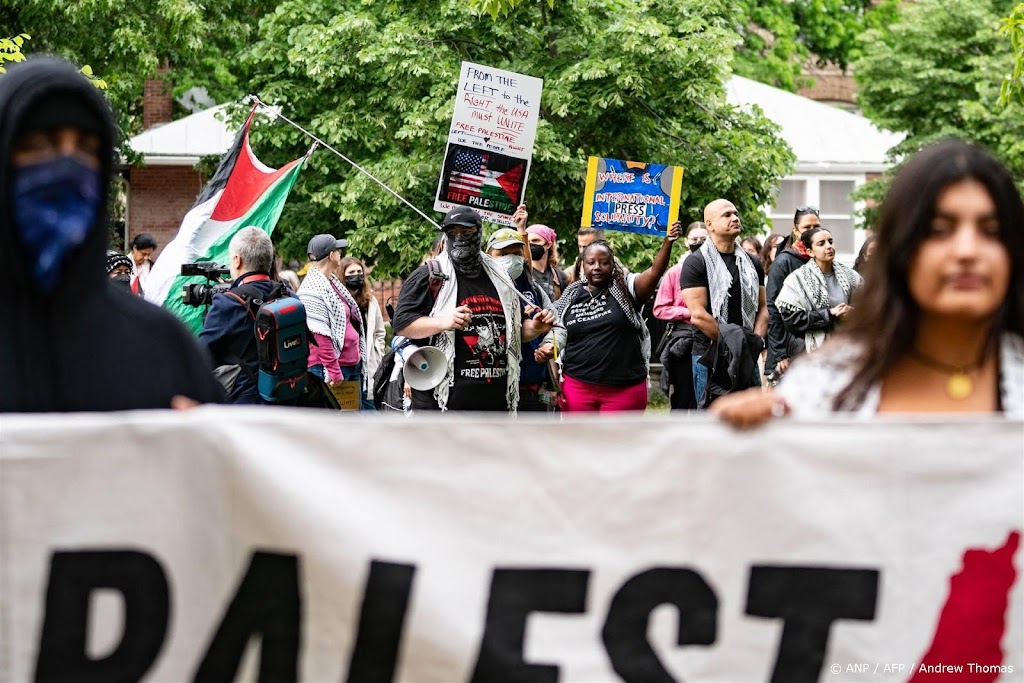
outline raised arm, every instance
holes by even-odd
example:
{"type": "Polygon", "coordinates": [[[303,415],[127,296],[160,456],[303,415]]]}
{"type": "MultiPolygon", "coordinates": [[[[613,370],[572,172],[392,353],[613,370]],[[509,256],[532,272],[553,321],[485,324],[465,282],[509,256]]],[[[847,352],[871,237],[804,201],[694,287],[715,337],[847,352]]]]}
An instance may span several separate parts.
{"type": "Polygon", "coordinates": [[[652,266],[638,275],[634,282],[635,298],[637,302],[646,302],[655,292],[659,281],[669,266],[673,244],[682,234],[682,222],[676,221],[670,228],[656,255],[652,266]]]}

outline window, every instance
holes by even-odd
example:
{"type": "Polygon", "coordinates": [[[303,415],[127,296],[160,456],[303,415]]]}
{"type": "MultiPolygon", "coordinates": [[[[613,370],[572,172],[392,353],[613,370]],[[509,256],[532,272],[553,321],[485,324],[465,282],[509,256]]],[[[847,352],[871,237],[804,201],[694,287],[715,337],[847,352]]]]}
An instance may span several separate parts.
{"type": "Polygon", "coordinates": [[[830,230],[835,241],[837,252],[844,262],[851,262],[863,238],[856,235],[853,215],[857,207],[849,195],[866,180],[863,175],[829,176],[815,176],[808,175],[787,178],[781,181],[774,203],[768,212],[773,224],[773,234],[788,234],[791,229],[794,211],[798,206],[807,205],[819,207],[821,224],[830,230]]]}

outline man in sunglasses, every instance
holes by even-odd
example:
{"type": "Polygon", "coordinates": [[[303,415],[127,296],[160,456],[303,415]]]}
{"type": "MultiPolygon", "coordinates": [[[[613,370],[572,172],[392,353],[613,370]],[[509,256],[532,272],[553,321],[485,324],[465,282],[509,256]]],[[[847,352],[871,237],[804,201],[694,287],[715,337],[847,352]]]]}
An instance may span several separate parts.
{"type": "Polygon", "coordinates": [[[767,278],[766,295],[769,320],[768,325],[767,352],[764,373],[770,384],[776,384],[788,367],[792,358],[803,351],[803,340],[795,337],[789,333],[774,302],[787,276],[806,263],[812,257],[800,239],[800,235],[811,228],[820,226],[819,210],[812,206],[801,206],[796,209],[792,232],[780,246],[767,278]]]}

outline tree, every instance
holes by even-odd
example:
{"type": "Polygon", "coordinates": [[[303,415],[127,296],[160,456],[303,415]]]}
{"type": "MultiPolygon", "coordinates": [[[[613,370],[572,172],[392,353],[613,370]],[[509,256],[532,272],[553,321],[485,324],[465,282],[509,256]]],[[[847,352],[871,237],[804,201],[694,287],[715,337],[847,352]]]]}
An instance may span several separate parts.
{"type": "MultiPolygon", "coordinates": [[[[686,169],[682,193],[683,221],[698,219],[705,203],[721,195],[732,199],[742,211],[748,230],[765,224],[759,208],[770,203],[772,189],[792,165],[793,155],[773,124],[760,114],[740,111],[725,102],[723,83],[729,74],[728,58],[737,40],[729,3],[723,0],[546,2],[523,3],[490,17],[458,0],[437,3],[421,0],[287,0],[260,21],[258,39],[241,59],[261,99],[274,103],[421,208],[431,209],[442,160],[461,62],[466,60],[544,78],[541,114],[527,194],[532,219],[549,224],[568,240],[579,224],[587,155],[684,165],[686,169]]],[[[301,255],[311,234],[330,231],[349,238],[353,252],[369,256],[377,263],[376,277],[403,276],[417,264],[436,233],[432,227],[347,164],[323,150],[312,157],[289,202],[280,225],[282,249],[289,255],[301,255]]],[[[273,164],[297,156],[309,143],[293,129],[280,123],[255,127],[252,145],[273,164]]],[[[652,239],[616,233],[614,240],[628,263],[638,267],[650,259],[655,244],[652,239]]]]}
{"type": "Polygon", "coordinates": [[[1012,73],[1004,79],[1000,93],[1000,103],[1005,106],[1011,102],[1024,103],[1024,2],[1016,6],[1011,14],[1001,21],[1000,33],[1008,37],[1014,56],[1014,65],[1012,73]]]}
{"type": "MultiPolygon", "coordinates": [[[[859,101],[865,114],[878,126],[906,134],[906,138],[889,152],[894,163],[937,139],[954,136],[982,144],[1002,158],[1017,178],[1024,178],[1024,121],[1015,110],[998,106],[1001,79],[1013,69],[1012,47],[998,35],[999,17],[1009,11],[1008,3],[997,0],[924,0],[902,6],[899,19],[887,28],[869,31],[862,39],[872,47],[855,65],[859,101]]],[[[865,184],[859,195],[879,202],[888,186],[887,178],[865,184]]],[[[874,223],[874,211],[864,214],[867,226],[874,223]]]]}
{"type": "Polygon", "coordinates": [[[141,129],[141,104],[144,80],[154,76],[163,64],[171,65],[176,95],[196,84],[205,85],[215,97],[236,98],[244,88],[239,79],[245,77],[231,59],[250,39],[260,18],[277,4],[272,0],[222,0],[206,3],[195,0],[153,0],[146,2],[131,0],[8,0],[0,6],[0,26],[16,26],[32,36],[31,51],[56,53],[75,63],[91,65],[85,72],[102,74],[109,87],[106,91],[126,139],[141,129]]]}

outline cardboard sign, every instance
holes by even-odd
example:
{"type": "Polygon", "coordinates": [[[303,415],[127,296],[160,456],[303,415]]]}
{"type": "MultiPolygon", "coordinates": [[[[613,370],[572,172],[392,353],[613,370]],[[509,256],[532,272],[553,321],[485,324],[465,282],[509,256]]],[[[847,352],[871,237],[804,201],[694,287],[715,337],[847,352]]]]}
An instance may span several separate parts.
{"type": "Polygon", "coordinates": [[[589,157],[581,226],[663,236],[679,216],[679,198],[684,169],[680,167],[595,157],[589,157]]]}
{"type": "Polygon", "coordinates": [[[361,384],[359,381],[344,381],[334,385],[328,385],[332,393],[339,403],[342,411],[359,411],[361,384]]]}
{"type": "Polygon", "coordinates": [[[511,216],[524,198],[538,122],[543,81],[537,78],[463,61],[453,117],[434,206],[435,210],[445,212],[457,206],[469,206],[480,212],[486,221],[512,226],[511,216]]]}

